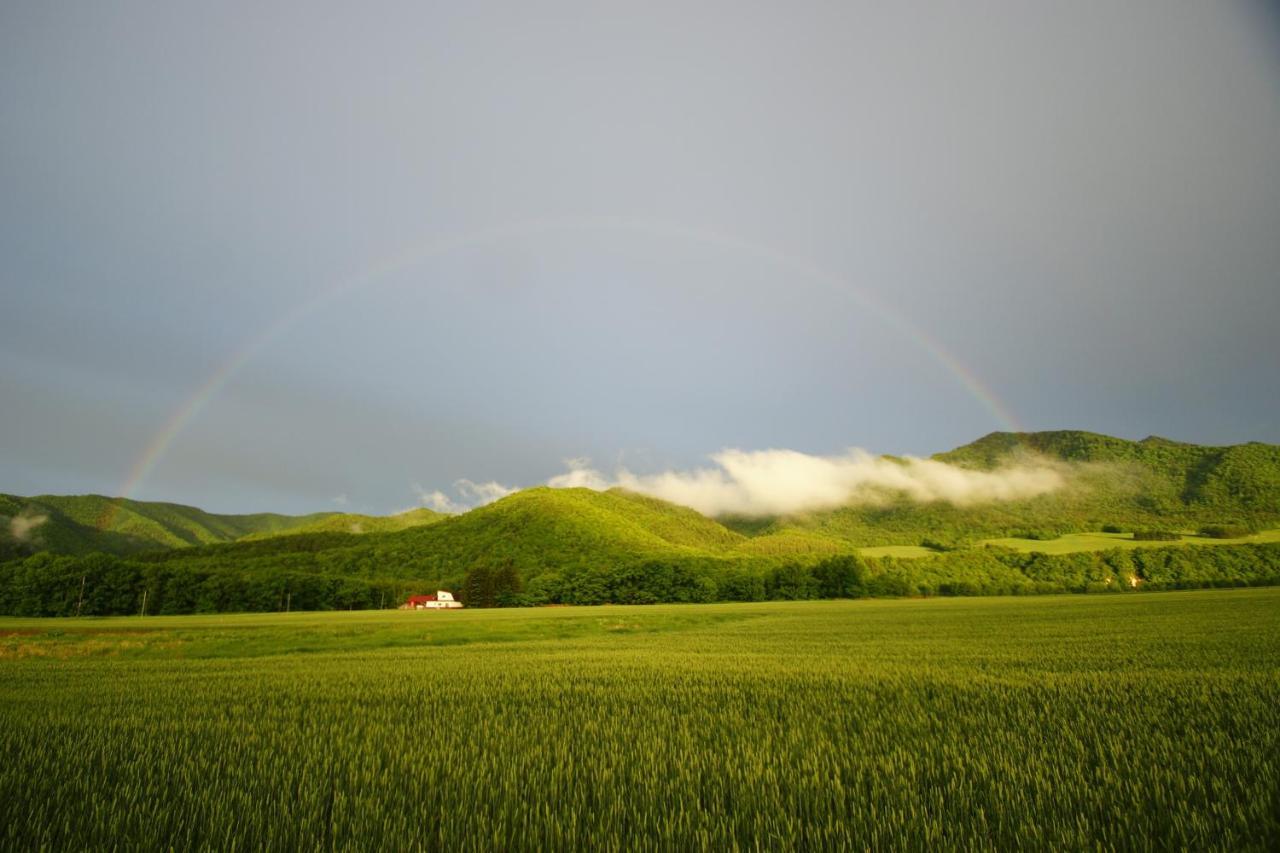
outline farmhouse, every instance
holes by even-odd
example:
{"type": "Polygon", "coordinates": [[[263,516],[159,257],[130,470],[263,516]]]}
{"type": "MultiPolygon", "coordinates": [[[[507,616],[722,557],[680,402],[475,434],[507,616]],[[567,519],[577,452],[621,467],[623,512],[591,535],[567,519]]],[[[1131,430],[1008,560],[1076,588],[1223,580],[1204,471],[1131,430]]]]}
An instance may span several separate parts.
{"type": "Polygon", "coordinates": [[[462,603],[455,600],[451,592],[441,590],[431,595],[417,595],[409,597],[400,609],[413,610],[448,609],[456,609],[464,607],[462,603]]]}

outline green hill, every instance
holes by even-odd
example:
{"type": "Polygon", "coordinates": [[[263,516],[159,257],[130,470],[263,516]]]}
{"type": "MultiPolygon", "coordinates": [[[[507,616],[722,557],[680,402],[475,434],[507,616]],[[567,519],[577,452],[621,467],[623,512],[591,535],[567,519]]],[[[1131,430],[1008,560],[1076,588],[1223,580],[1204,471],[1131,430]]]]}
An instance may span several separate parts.
{"type": "Polygon", "coordinates": [[[205,568],[225,565],[278,564],[300,571],[390,579],[421,578],[456,584],[469,568],[479,565],[512,565],[527,578],[552,569],[572,571],[596,566],[630,564],[659,559],[706,564],[739,559],[735,550],[749,540],[692,510],[649,497],[618,490],[556,489],[542,487],[524,490],[464,514],[394,532],[355,535],[347,532],[302,532],[270,537],[251,536],[235,543],[149,555],[148,560],[205,568]]]}
{"type": "Polygon", "coordinates": [[[122,555],[227,542],[247,537],[261,538],[301,532],[398,530],[438,520],[440,515],[424,508],[388,518],[334,513],[319,513],[297,516],[269,513],[230,515],[209,513],[195,507],[161,502],[145,502],[95,495],[22,497],[0,494],[0,517],[7,522],[0,525],[0,557],[43,550],[73,554],[100,552],[122,555]],[[18,542],[7,520],[15,518],[25,520],[26,535],[18,542]]]}
{"type": "Polygon", "coordinates": [[[130,612],[140,583],[146,585],[154,605],[168,612],[281,609],[293,602],[298,609],[359,606],[398,600],[413,590],[461,589],[468,573],[478,569],[514,571],[531,589],[543,588],[543,600],[582,602],[610,600],[606,585],[625,573],[638,582],[661,573],[669,577],[653,601],[675,589],[707,601],[723,580],[778,563],[739,550],[748,539],[689,509],[625,491],[537,488],[516,493],[480,509],[394,532],[290,531],[287,535],[247,536],[232,542],[136,553],[126,563],[96,556],[78,557],[41,554],[0,566],[0,607],[17,612],[64,612],[77,603],[82,578],[91,578],[90,612],[130,612]],[[4,588],[35,591],[4,603],[4,588]]]}
{"type": "Polygon", "coordinates": [[[542,487],[525,490],[437,525],[408,532],[402,539],[431,557],[432,564],[442,567],[479,561],[497,562],[510,560],[520,568],[565,567],[670,556],[700,558],[723,556],[746,539],[692,510],[649,497],[618,490],[599,492],[583,489],[554,489],[542,487]]]}
{"type": "Polygon", "coordinates": [[[315,518],[286,529],[251,533],[241,538],[250,541],[277,537],[324,533],[370,534],[395,532],[440,522],[449,516],[424,508],[417,508],[388,516],[377,516],[349,513],[322,514],[318,517],[309,516],[298,519],[315,518]]]}
{"type": "Polygon", "coordinates": [[[968,469],[991,470],[1009,464],[1032,462],[1060,465],[1068,484],[1059,491],[1029,499],[963,506],[942,502],[922,504],[903,500],[875,506],[853,506],[777,519],[724,519],[729,528],[757,537],[780,538],[798,547],[809,544],[813,553],[824,553],[834,542],[846,546],[916,545],[925,537],[961,546],[985,538],[1025,535],[1038,538],[1115,526],[1125,530],[1146,529],[1196,530],[1202,524],[1228,524],[1262,528],[1280,525],[1280,446],[1255,443],[1226,447],[1198,446],[1155,437],[1132,441],[1077,430],[1033,433],[993,433],[967,445],[932,458],[968,469]]]}
{"type": "Polygon", "coordinates": [[[992,433],[968,445],[933,457],[941,461],[968,467],[988,469],[1010,459],[1033,454],[1068,462],[1100,465],[1140,473],[1143,487],[1167,509],[1218,509],[1234,512],[1276,512],[1280,505],[1280,446],[1257,443],[1220,447],[1194,445],[1152,436],[1136,442],[1078,430],[1030,433],[992,433]]]}

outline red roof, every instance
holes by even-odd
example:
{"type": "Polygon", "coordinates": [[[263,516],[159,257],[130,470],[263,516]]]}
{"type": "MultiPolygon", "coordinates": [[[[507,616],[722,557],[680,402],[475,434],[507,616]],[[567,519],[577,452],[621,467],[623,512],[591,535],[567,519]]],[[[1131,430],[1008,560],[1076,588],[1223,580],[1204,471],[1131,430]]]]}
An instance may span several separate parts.
{"type": "Polygon", "coordinates": [[[417,596],[410,596],[407,600],[406,604],[415,604],[433,602],[437,600],[437,595],[419,595],[417,596]]]}

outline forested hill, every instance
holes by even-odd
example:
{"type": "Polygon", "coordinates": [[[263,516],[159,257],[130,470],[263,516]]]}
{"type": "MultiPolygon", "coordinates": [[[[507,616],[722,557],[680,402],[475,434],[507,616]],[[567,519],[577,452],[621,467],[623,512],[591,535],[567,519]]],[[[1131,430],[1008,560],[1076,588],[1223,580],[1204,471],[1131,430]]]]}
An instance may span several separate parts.
{"type": "Polygon", "coordinates": [[[440,522],[450,516],[423,507],[387,516],[375,516],[351,513],[336,513],[299,517],[300,524],[281,530],[271,530],[252,533],[241,538],[245,540],[257,540],[278,537],[322,533],[332,533],[363,534],[396,532],[440,522]]]}
{"type": "Polygon", "coordinates": [[[720,519],[734,530],[798,545],[826,540],[862,546],[917,544],[924,540],[962,546],[987,538],[1017,536],[1039,539],[1101,528],[1195,530],[1204,525],[1221,524],[1259,529],[1280,526],[1280,446],[1257,443],[1223,447],[1200,446],[1154,437],[1133,441],[1080,431],[1026,433],[997,432],[933,458],[959,467],[990,469],[1019,464],[1051,464],[1060,466],[1067,484],[1062,489],[1030,499],[959,506],[945,502],[921,503],[904,500],[853,506],[774,519],[720,519]]]}
{"type": "Polygon", "coordinates": [[[655,559],[702,565],[747,560],[739,549],[750,540],[687,508],[621,490],[599,492],[581,488],[559,489],[541,487],[520,491],[491,504],[437,523],[396,532],[357,536],[340,532],[265,538],[250,537],[234,543],[147,555],[148,562],[182,563],[195,567],[270,564],[327,574],[365,573],[380,577],[456,579],[474,564],[511,565],[527,577],[546,571],[576,570],[608,565],[631,565],[655,559]]]}
{"type": "Polygon", "coordinates": [[[1178,442],[1152,435],[1137,442],[1083,431],[1049,431],[1029,433],[994,432],[966,446],[934,456],[937,460],[962,466],[988,469],[1030,453],[1071,463],[1094,463],[1145,473],[1144,483],[1164,504],[1273,512],[1280,508],[1280,446],[1254,442],[1241,445],[1214,447],[1178,442]]]}
{"type": "Polygon", "coordinates": [[[1194,530],[1205,524],[1241,525],[1257,529],[1280,526],[1280,447],[1258,443],[1210,448],[1153,437],[1134,442],[1078,430],[1030,433],[995,433],[933,458],[957,466],[988,469],[1032,459],[1063,466],[1067,487],[1032,499],[963,506],[902,500],[776,518],[710,519],[683,507],[615,490],[606,493],[540,488],[521,491],[495,504],[451,518],[423,509],[395,516],[377,517],[342,513],[218,515],[187,506],[91,496],[22,498],[0,494],[0,560],[40,551],[74,554],[101,552],[124,555],[253,540],[271,540],[287,534],[316,536],[314,543],[281,542],[280,552],[334,548],[346,552],[340,563],[392,561],[389,571],[398,574],[412,566],[440,578],[475,560],[501,558],[532,568],[632,562],[657,556],[697,560],[729,561],[828,556],[859,547],[932,543],[964,546],[985,538],[1017,536],[1036,538],[1105,528],[1194,530]]]}
{"type": "Polygon", "coordinates": [[[340,513],[316,513],[297,517],[273,513],[217,515],[191,506],[159,502],[145,502],[95,495],[22,497],[0,493],[0,558],[43,550],[74,554],[101,552],[121,555],[234,541],[246,537],[329,531],[353,532],[398,530],[438,520],[442,516],[425,509],[387,518],[340,513]]]}

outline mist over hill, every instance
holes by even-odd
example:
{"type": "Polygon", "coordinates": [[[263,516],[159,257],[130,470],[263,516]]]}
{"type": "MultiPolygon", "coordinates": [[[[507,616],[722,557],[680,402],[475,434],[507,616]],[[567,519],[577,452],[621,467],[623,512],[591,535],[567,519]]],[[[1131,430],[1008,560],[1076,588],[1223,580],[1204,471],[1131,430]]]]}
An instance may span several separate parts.
{"type": "Polygon", "coordinates": [[[1136,442],[1083,431],[1053,431],[1030,433],[992,433],[968,445],[934,456],[937,460],[966,467],[988,470],[1019,456],[1037,454],[1070,463],[1095,466],[1091,486],[1108,492],[1136,486],[1145,493],[1143,505],[1158,510],[1217,508],[1248,512],[1276,512],[1280,507],[1280,446],[1256,442],[1224,447],[1202,446],[1151,436],[1136,442]],[[1125,474],[1138,478],[1136,483],[1124,483],[1125,474]]]}
{"type": "Polygon", "coordinates": [[[980,538],[1029,534],[1035,538],[1117,525],[1128,529],[1158,527],[1193,529],[1202,524],[1229,523],[1255,527],[1272,526],[1280,516],[1280,446],[1257,443],[1225,447],[1200,446],[1153,437],[1134,442],[1079,430],[1029,433],[995,432],[967,445],[934,456],[932,460],[971,470],[995,470],[1031,460],[1057,462],[1064,479],[1062,488],[1024,500],[992,501],[964,507],[944,500],[928,503],[900,500],[877,505],[855,505],[761,522],[756,519],[724,519],[731,528],[763,534],[802,530],[860,545],[901,543],[922,534],[960,542],[980,538]]]}

